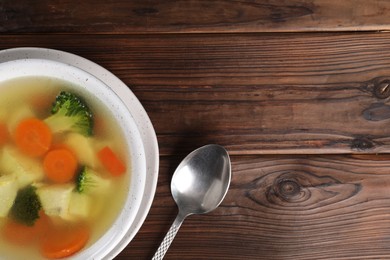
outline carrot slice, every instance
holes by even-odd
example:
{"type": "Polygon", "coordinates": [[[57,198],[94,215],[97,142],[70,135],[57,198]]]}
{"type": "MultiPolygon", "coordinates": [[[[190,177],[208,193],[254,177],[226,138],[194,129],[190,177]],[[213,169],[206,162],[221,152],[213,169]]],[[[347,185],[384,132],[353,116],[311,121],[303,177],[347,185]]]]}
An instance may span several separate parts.
{"type": "Polygon", "coordinates": [[[42,241],[40,249],[43,256],[53,259],[66,257],[74,254],[82,249],[86,244],[89,239],[90,235],[90,231],[87,225],[83,224],[79,224],[76,226],[63,225],[59,226],[53,226],[51,230],[47,233],[46,237],[42,241]]]}
{"type": "Polygon", "coordinates": [[[8,135],[8,130],[6,124],[0,122],[0,146],[7,142],[9,134],[8,135]]]}
{"type": "Polygon", "coordinates": [[[34,118],[30,118],[21,121],[16,128],[14,136],[16,144],[21,151],[31,156],[36,157],[41,156],[47,152],[50,147],[52,140],[52,134],[50,128],[42,121],[38,119],[34,118]]]}
{"type": "Polygon", "coordinates": [[[109,171],[112,175],[117,176],[121,175],[126,172],[126,167],[123,161],[119,159],[119,157],[107,146],[104,147],[104,148],[99,151],[97,155],[100,161],[105,168],[105,169],[109,171]]]}
{"type": "Polygon", "coordinates": [[[47,177],[52,181],[58,183],[65,183],[72,180],[75,176],[78,164],[75,156],[72,152],[65,148],[58,148],[60,149],[55,149],[48,152],[45,156],[43,163],[43,167],[47,177]]]}
{"type": "Polygon", "coordinates": [[[4,226],[2,236],[8,241],[14,244],[21,245],[26,245],[30,244],[41,237],[42,237],[49,227],[50,218],[41,211],[40,214],[40,218],[35,222],[33,226],[28,226],[11,219],[8,219],[4,226]]]}
{"type": "Polygon", "coordinates": [[[9,219],[6,223],[5,223],[3,231],[3,235],[6,240],[14,244],[23,245],[27,245],[32,242],[35,236],[36,231],[35,226],[27,226],[14,220],[9,219]]]}

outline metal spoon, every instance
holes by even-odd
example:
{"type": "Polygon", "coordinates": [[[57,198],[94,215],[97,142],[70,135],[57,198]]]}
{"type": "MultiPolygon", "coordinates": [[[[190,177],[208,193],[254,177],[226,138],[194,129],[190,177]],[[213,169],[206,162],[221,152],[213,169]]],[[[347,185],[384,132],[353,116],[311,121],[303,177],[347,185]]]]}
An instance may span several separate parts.
{"type": "Polygon", "coordinates": [[[171,183],[171,192],[175,201],[178,206],[179,212],[177,216],[154,256],[151,260],[158,260],[163,258],[185,218],[190,215],[195,214],[202,214],[207,213],[217,208],[224,198],[230,185],[231,177],[231,165],[229,156],[227,152],[222,146],[211,144],[198,148],[186,156],[175,171],[171,183]]]}

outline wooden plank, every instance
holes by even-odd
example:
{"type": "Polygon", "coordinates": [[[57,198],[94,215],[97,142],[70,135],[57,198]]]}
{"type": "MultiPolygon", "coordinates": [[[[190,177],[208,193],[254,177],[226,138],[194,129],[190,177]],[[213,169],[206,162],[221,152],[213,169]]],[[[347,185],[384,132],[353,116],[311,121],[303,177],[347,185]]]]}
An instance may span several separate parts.
{"type": "Polygon", "coordinates": [[[172,0],[159,1],[155,0],[147,1],[140,0],[134,1],[107,1],[103,0],[87,1],[39,0],[31,4],[21,1],[0,1],[0,32],[47,32],[62,33],[66,32],[81,33],[156,33],[189,32],[193,33],[206,32],[284,32],[311,31],[347,31],[389,30],[390,26],[390,2],[385,0],[346,0],[342,1],[330,0],[293,0],[287,1],[271,0],[267,1],[255,0],[232,1],[228,0],[207,1],[197,0],[176,1],[172,0]]]}
{"type": "MultiPolygon", "coordinates": [[[[390,259],[390,253],[390,166],[390,155],[352,156],[293,156],[232,156],[233,176],[229,192],[219,208],[209,214],[197,216],[191,216],[185,221],[167,254],[167,259],[273,259],[277,260],[314,259],[390,259]]],[[[177,210],[169,191],[169,180],[178,159],[169,157],[162,157],[159,180],[156,197],[149,215],[137,236],[120,255],[117,259],[150,259],[174,219],[177,210]]]]}
{"type": "Polygon", "coordinates": [[[390,77],[390,33],[359,33],[353,34],[337,33],[333,34],[285,34],[281,35],[237,34],[211,35],[207,34],[173,35],[74,35],[46,35],[0,36],[0,49],[18,46],[36,46],[56,48],[76,53],[103,65],[128,84],[145,107],[156,127],[161,155],[178,154],[186,147],[213,142],[226,146],[232,154],[327,153],[388,153],[390,149],[390,133],[389,122],[390,116],[388,84],[390,77]]]}

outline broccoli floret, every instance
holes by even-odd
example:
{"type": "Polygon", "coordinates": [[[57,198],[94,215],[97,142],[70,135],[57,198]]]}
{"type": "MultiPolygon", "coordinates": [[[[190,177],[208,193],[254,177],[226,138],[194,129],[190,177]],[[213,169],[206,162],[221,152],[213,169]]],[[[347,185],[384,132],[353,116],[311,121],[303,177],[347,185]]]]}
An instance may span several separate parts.
{"type": "Polygon", "coordinates": [[[93,128],[93,115],[91,111],[83,99],[76,95],[70,92],[65,91],[61,91],[53,104],[51,111],[52,115],[45,119],[45,121],[49,126],[53,132],[62,132],[71,131],[79,133],[85,136],[91,136],[93,128]]]}
{"type": "Polygon", "coordinates": [[[13,204],[10,211],[10,217],[21,223],[25,224],[29,226],[33,226],[35,222],[39,217],[39,212],[42,208],[41,203],[37,194],[36,193],[36,187],[30,185],[18,191],[17,195],[13,204]]]}
{"type": "Polygon", "coordinates": [[[109,184],[109,180],[105,179],[104,178],[99,176],[96,172],[89,168],[85,166],[81,167],[77,175],[76,180],[76,191],[80,193],[89,193],[93,191],[101,190],[102,191],[106,188],[107,188],[109,184]]]}

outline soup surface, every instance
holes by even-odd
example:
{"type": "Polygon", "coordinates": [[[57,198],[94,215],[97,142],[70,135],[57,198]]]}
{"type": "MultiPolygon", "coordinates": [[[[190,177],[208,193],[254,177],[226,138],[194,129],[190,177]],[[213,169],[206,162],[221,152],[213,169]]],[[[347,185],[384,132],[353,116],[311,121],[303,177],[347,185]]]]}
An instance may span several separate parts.
{"type": "Polygon", "coordinates": [[[39,259],[68,257],[93,244],[114,222],[124,204],[129,186],[131,167],[123,133],[109,110],[95,97],[64,81],[43,77],[23,77],[0,83],[0,259],[39,259]]]}

